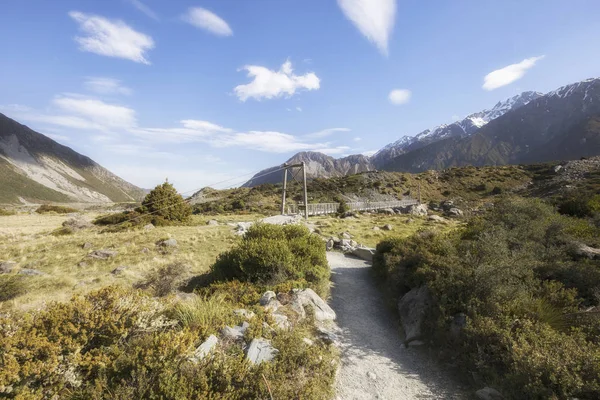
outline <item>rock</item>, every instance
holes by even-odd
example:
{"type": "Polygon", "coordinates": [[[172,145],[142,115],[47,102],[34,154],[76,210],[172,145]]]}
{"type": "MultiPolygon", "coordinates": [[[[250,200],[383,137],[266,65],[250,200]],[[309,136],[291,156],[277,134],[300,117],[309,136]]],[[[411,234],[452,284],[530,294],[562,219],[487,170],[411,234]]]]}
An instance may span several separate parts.
{"type": "Polygon", "coordinates": [[[447,215],[451,217],[460,217],[464,215],[463,211],[457,208],[454,207],[447,210],[447,215]]]}
{"type": "Polygon", "coordinates": [[[90,222],[79,217],[75,217],[77,218],[71,218],[63,222],[62,225],[63,227],[68,228],[73,232],[79,231],[85,229],[92,227],[92,225],[90,222]]]}
{"type": "Polygon", "coordinates": [[[13,269],[17,264],[16,262],[12,261],[2,261],[4,262],[0,262],[0,274],[6,274],[11,273],[13,269]]]}
{"type": "Polygon", "coordinates": [[[333,239],[328,239],[326,243],[326,250],[329,251],[333,250],[335,243],[333,239]]]}
{"type": "Polygon", "coordinates": [[[411,218],[408,218],[405,222],[406,224],[410,224],[415,222],[415,220],[411,218]]]}
{"type": "Polygon", "coordinates": [[[420,215],[424,216],[427,215],[427,205],[425,204],[417,204],[415,205],[411,205],[406,208],[406,213],[409,214],[416,215],[420,215]]]}
{"type": "Polygon", "coordinates": [[[266,311],[274,312],[278,310],[282,305],[276,298],[272,298],[264,307],[266,311]]]}
{"type": "Polygon", "coordinates": [[[284,293],[282,292],[277,294],[277,300],[284,306],[288,304],[293,300],[293,296],[288,293],[284,293]]]}
{"type": "Polygon", "coordinates": [[[271,314],[273,319],[278,328],[284,330],[289,330],[291,326],[287,316],[277,313],[271,314]]]}
{"type": "Polygon", "coordinates": [[[335,246],[339,246],[341,242],[341,241],[342,240],[337,237],[333,237],[333,236],[328,239],[333,241],[335,246]]]}
{"type": "Polygon", "coordinates": [[[84,243],[81,247],[83,248],[81,249],[87,250],[92,248],[93,247],[91,243],[88,242],[84,243]]]}
{"type": "Polygon", "coordinates": [[[251,363],[256,365],[264,362],[268,362],[273,360],[278,353],[278,350],[273,347],[269,341],[262,338],[254,338],[251,342],[246,351],[246,359],[251,363]]]}
{"type": "Polygon", "coordinates": [[[367,373],[367,377],[372,380],[377,380],[377,376],[374,372],[368,371],[367,373]]]}
{"type": "Polygon", "coordinates": [[[357,257],[366,261],[372,262],[373,260],[373,256],[375,253],[375,249],[370,248],[361,246],[356,248],[352,251],[352,254],[357,257]]]}
{"type": "Polygon", "coordinates": [[[358,242],[354,241],[355,240],[350,240],[349,244],[351,248],[352,247],[357,247],[359,245],[358,242]]]}
{"type": "Polygon", "coordinates": [[[355,213],[351,211],[346,211],[348,212],[344,212],[340,217],[343,219],[350,218],[356,218],[356,214],[355,213]]]}
{"type": "Polygon", "coordinates": [[[303,337],[303,342],[309,346],[313,346],[314,345],[314,341],[310,339],[305,337],[304,339],[303,337]]]}
{"type": "Polygon", "coordinates": [[[234,327],[227,326],[221,330],[221,334],[223,337],[225,339],[237,341],[238,340],[242,340],[245,332],[249,326],[248,322],[244,322],[242,325],[234,327]]]}
{"type": "Polygon", "coordinates": [[[171,248],[179,246],[176,239],[165,239],[163,240],[158,240],[160,241],[156,242],[156,246],[166,248],[171,248]]]}
{"type": "Polygon", "coordinates": [[[110,272],[114,275],[118,275],[122,274],[125,270],[129,268],[128,266],[119,266],[112,271],[110,272]]]}
{"type": "Polygon", "coordinates": [[[87,267],[88,265],[88,263],[84,261],[82,261],[78,263],[77,266],[81,268],[87,267]]]}
{"type": "Polygon", "coordinates": [[[440,216],[436,215],[430,215],[428,218],[428,220],[436,222],[442,222],[440,223],[446,222],[446,219],[440,216]]]}
{"type": "Polygon", "coordinates": [[[205,342],[204,342],[196,349],[192,358],[191,359],[192,361],[197,362],[201,360],[207,356],[215,347],[218,343],[218,338],[214,335],[210,335],[205,342]]]}
{"type": "Polygon", "coordinates": [[[600,259],[600,249],[594,248],[581,243],[577,243],[576,246],[577,246],[575,251],[576,255],[587,258],[592,259],[600,259]]]}
{"type": "Polygon", "coordinates": [[[317,327],[317,333],[320,340],[327,344],[335,344],[339,343],[338,338],[338,336],[332,331],[323,327],[317,327]]]}
{"type": "Polygon", "coordinates": [[[151,251],[147,248],[144,248],[140,251],[144,254],[146,254],[150,252],[151,251]]]}
{"type": "Polygon", "coordinates": [[[154,225],[150,223],[150,224],[145,225],[143,228],[145,231],[149,231],[155,229],[155,226],[154,225]]]}
{"type": "Polygon", "coordinates": [[[310,288],[299,290],[294,292],[294,298],[291,304],[300,304],[303,308],[312,307],[316,320],[321,322],[324,321],[332,321],[336,319],[336,315],[334,310],[310,288]]]}
{"type": "Polygon", "coordinates": [[[485,388],[478,390],[476,393],[477,398],[481,400],[501,400],[504,398],[503,397],[498,391],[494,389],[489,387],[485,387],[485,388]]]}
{"type": "Polygon", "coordinates": [[[342,239],[352,239],[353,236],[351,234],[347,232],[343,232],[341,235],[342,239]]]}
{"type": "Polygon", "coordinates": [[[388,224],[387,224],[383,226],[382,229],[388,231],[394,230],[393,229],[392,225],[388,224]]]}
{"type": "Polygon", "coordinates": [[[454,202],[451,200],[445,200],[440,203],[440,208],[445,211],[447,211],[454,207],[454,202]]]}
{"type": "Polygon", "coordinates": [[[193,293],[189,293],[180,291],[176,291],[175,294],[176,297],[181,301],[188,301],[193,300],[199,297],[197,294],[193,293]]]}
{"type": "Polygon", "coordinates": [[[270,299],[276,298],[276,293],[272,291],[266,291],[261,297],[259,301],[259,302],[261,306],[265,306],[272,300],[270,299]]]}
{"type": "Polygon", "coordinates": [[[245,309],[237,309],[233,311],[235,315],[241,316],[242,317],[246,319],[251,319],[255,317],[255,313],[251,311],[249,311],[245,309]]]}
{"type": "Polygon", "coordinates": [[[23,268],[18,271],[18,274],[22,275],[35,276],[40,276],[47,275],[47,274],[38,270],[34,269],[27,268],[23,268]]]}
{"type": "Polygon", "coordinates": [[[117,251],[111,250],[102,249],[100,250],[93,251],[87,255],[89,258],[102,259],[107,259],[113,257],[115,257],[118,253],[117,251]]]}
{"type": "Polygon", "coordinates": [[[218,226],[219,224],[219,222],[215,220],[209,220],[207,223],[208,226],[218,226]]]}
{"type": "Polygon", "coordinates": [[[252,222],[239,222],[234,225],[235,233],[236,235],[241,236],[245,235],[247,231],[254,223],[252,222]]]}
{"type": "Polygon", "coordinates": [[[372,230],[374,231],[378,231],[381,229],[378,227],[373,227],[372,230]]]}
{"type": "Polygon", "coordinates": [[[386,208],[384,209],[379,209],[378,212],[379,213],[381,214],[394,215],[396,214],[394,210],[390,208],[386,208]]]}
{"type": "Polygon", "coordinates": [[[564,168],[563,167],[562,165],[558,165],[554,167],[554,172],[557,173],[564,168]]]}
{"type": "Polygon", "coordinates": [[[401,298],[398,303],[398,310],[400,317],[401,323],[404,329],[405,335],[405,344],[407,345],[412,341],[420,338],[422,333],[421,330],[422,325],[426,313],[433,303],[431,296],[427,287],[424,285],[420,287],[412,289],[401,298]]]}

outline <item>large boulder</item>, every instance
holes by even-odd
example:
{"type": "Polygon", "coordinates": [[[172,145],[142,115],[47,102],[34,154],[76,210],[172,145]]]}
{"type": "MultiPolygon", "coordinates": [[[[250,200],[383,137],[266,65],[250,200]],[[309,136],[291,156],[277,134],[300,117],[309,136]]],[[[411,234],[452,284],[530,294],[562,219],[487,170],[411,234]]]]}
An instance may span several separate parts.
{"type": "Polygon", "coordinates": [[[273,360],[278,353],[278,350],[274,348],[268,340],[261,338],[254,338],[246,349],[246,358],[250,363],[255,365],[259,364],[263,362],[268,362],[273,360]]]}
{"type": "Polygon", "coordinates": [[[299,304],[303,308],[310,307],[312,308],[317,321],[332,321],[336,319],[336,315],[334,310],[310,288],[294,291],[292,300],[290,304],[293,305],[299,304]]]}
{"type": "Polygon", "coordinates": [[[575,252],[578,256],[591,259],[600,259],[600,249],[594,248],[581,243],[577,243],[576,246],[575,252]]]}
{"type": "Polygon", "coordinates": [[[412,341],[420,339],[422,335],[422,326],[427,312],[433,304],[433,300],[427,287],[424,285],[420,287],[412,289],[401,298],[398,303],[398,310],[403,328],[405,333],[405,344],[407,345],[412,341]]]}
{"type": "Polygon", "coordinates": [[[357,257],[366,261],[372,262],[373,260],[373,256],[375,253],[375,249],[361,246],[355,248],[352,252],[353,255],[357,257]]]}
{"type": "Polygon", "coordinates": [[[428,209],[426,204],[414,204],[416,205],[411,205],[406,208],[406,212],[407,214],[416,215],[426,216],[428,213],[428,209]]]}

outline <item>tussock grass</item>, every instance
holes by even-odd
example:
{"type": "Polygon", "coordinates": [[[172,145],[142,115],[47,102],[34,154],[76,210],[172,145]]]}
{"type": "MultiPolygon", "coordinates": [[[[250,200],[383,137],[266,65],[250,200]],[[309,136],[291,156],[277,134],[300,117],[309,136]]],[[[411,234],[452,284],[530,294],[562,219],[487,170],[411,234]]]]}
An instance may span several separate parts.
{"type": "Polygon", "coordinates": [[[177,321],[184,327],[195,330],[208,326],[217,327],[223,327],[226,325],[231,325],[235,323],[235,318],[232,309],[231,303],[227,302],[225,296],[221,294],[217,294],[213,296],[198,296],[188,300],[176,303],[170,315],[173,319],[177,321]]]}

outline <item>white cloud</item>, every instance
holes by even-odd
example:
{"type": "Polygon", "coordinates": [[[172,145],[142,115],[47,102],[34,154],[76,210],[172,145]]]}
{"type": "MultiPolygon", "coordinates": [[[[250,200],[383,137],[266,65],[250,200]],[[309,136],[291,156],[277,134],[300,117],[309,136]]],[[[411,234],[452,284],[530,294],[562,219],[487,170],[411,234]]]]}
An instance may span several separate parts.
{"type": "Polygon", "coordinates": [[[396,0],[338,0],[338,4],[345,15],[356,27],[364,36],[376,45],[382,54],[388,55],[388,42],[394,25],[396,10],[396,0]]]}
{"type": "Polygon", "coordinates": [[[542,60],[545,56],[532,57],[525,59],[519,63],[513,64],[491,72],[484,77],[484,83],[482,87],[484,89],[490,91],[501,87],[507,85],[520,79],[524,76],[527,71],[535,65],[537,61],[542,60]]]}
{"type": "Polygon", "coordinates": [[[396,105],[400,105],[408,103],[410,99],[412,94],[410,90],[406,89],[393,89],[389,94],[389,100],[392,104],[396,105]]]}
{"type": "Polygon", "coordinates": [[[146,52],[154,48],[154,40],[149,36],[134,30],[122,21],[118,20],[112,21],[102,17],[83,13],[75,11],[70,11],[69,16],[79,23],[79,28],[83,32],[83,36],[77,36],[75,39],[79,45],[80,50],[90,52],[104,56],[121,58],[144,64],[150,64],[146,57],[146,52]]]}
{"type": "Polygon", "coordinates": [[[99,100],[91,98],[80,97],[58,96],[51,103],[61,110],[68,113],[70,116],[74,115],[83,119],[91,123],[108,129],[117,128],[125,129],[135,127],[137,123],[134,110],[124,106],[109,104],[99,100]]]}
{"type": "Polygon", "coordinates": [[[356,142],[360,141],[363,139],[359,137],[355,137],[353,140],[356,142]]]}
{"type": "Polygon", "coordinates": [[[192,7],[182,16],[182,20],[198,28],[202,29],[219,36],[232,36],[233,32],[226,21],[225,21],[215,14],[205,9],[198,7],[192,7]]]}
{"type": "Polygon", "coordinates": [[[347,128],[329,128],[320,131],[305,135],[306,138],[321,138],[326,137],[338,132],[348,132],[351,130],[347,128]]]}
{"type": "Polygon", "coordinates": [[[294,95],[297,90],[316,90],[320,88],[320,80],[317,75],[311,72],[303,75],[295,75],[292,68],[292,64],[288,59],[281,67],[278,71],[271,70],[265,67],[250,65],[245,66],[241,69],[248,71],[248,77],[252,78],[251,82],[245,85],[239,85],[234,88],[235,93],[240,100],[245,101],[249,98],[254,98],[259,101],[264,98],[268,99],[285,96],[290,97],[294,95]]]}
{"type": "Polygon", "coordinates": [[[301,107],[296,107],[296,109],[298,112],[302,112],[303,111],[301,107]]]}
{"type": "Polygon", "coordinates": [[[226,135],[215,137],[209,140],[210,144],[216,147],[228,147],[237,146],[260,151],[274,153],[283,153],[307,150],[314,150],[321,147],[326,147],[326,144],[312,144],[300,141],[293,135],[278,132],[268,131],[250,131],[248,132],[241,132],[230,135],[226,135]]]}
{"type": "Polygon", "coordinates": [[[146,5],[139,0],[128,0],[133,6],[150,18],[155,20],[158,21],[159,19],[158,15],[151,9],[146,5]]]}
{"type": "Polygon", "coordinates": [[[203,141],[207,141],[211,135],[220,134],[232,133],[233,130],[221,126],[207,121],[197,120],[183,120],[179,122],[183,127],[159,128],[139,128],[129,129],[129,132],[152,142],[183,143],[187,143],[203,141]]]}
{"type": "Polygon", "coordinates": [[[125,86],[121,85],[121,81],[112,78],[100,77],[88,77],[84,83],[84,86],[86,89],[99,94],[109,95],[114,94],[126,95],[130,95],[133,93],[132,89],[125,86]]]}

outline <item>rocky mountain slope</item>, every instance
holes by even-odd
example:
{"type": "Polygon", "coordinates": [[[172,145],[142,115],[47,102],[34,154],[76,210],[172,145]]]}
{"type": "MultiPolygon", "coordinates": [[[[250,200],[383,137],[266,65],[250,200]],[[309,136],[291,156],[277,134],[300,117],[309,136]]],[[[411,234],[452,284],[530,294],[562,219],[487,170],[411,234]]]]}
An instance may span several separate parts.
{"type": "MultiPolygon", "coordinates": [[[[372,170],[373,167],[369,160],[369,158],[363,155],[351,155],[343,158],[337,159],[319,152],[302,152],[297,154],[285,162],[288,164],[306,163],[306,171],[308,179],[317,177],[321,178],[338,177],[372,170]]],[[[269,173],[278,170],[281,166],[276,166],[261,171],[242,186],[246,187],[250,187],[266,183],[278,183],[283,181],[283,171],[269,173]]]]}
{"type": "Polygon", "coordinates": [[[536,99],[493,120],[468,137],[454,137],[441,140],[407,153],[402,154],[387,162],[383,168],[387,170],[416,172],[431,169],[442,169],[454,166],[471,165],[498,165],[542,162],[556,160],[566,160],[592,156],[600,154],[600,79],[591,79],[562,87],[536,99]]]}
{"type": "Polygon", "coordinates": [[[449,124],[444,124],[424,131],[414,136],[406,136],[397,141],[386,146],[377,152],[370,160],[376,168],[382,168],[397,156],[416,150],[438,141],[451,138],[462,138],[470,136],[482,127],[491,121],[513,110],[517,109],[542,96],[539,92],[527,91],[504,101],[498,102],[491,110],[484,110],[470,115],[462,120],[449,124]]]}
{"type": "Polygon", "coordinates": [[[120,178],[90,159],[19,123],[0,113],[0,203],[19,203],[23,201],[82,202],[117,202],[136,201],[143,197],[144,191],[120,178]]]}

